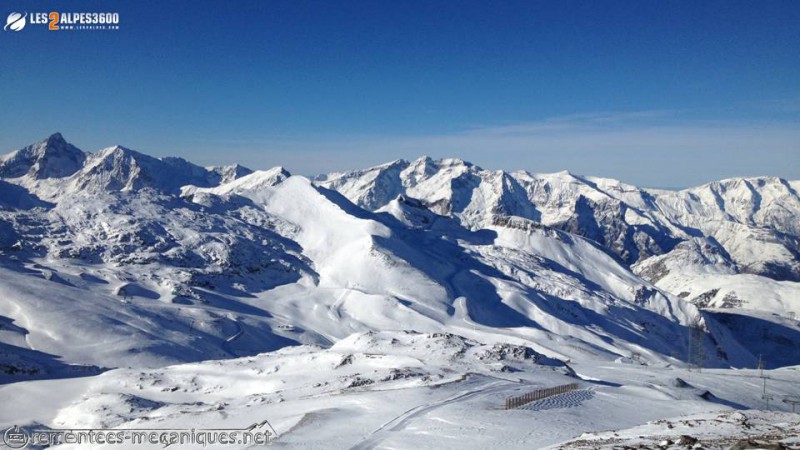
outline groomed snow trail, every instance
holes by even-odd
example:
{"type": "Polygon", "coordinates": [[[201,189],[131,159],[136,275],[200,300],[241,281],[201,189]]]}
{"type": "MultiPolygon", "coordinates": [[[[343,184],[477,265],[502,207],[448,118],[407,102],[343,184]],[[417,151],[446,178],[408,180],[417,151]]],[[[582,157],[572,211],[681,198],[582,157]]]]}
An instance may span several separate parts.
{"type": "Polygon", "coordinates": [[[505,390],[510,387],[518,387],[518,384],[510,381],[501,380],[483,384],[475,388],[462,391],[455,395],[445,399],[420,405],[406,411],[387,422],[371,433],[364,439],[352,447],[351,450],[364,450],[375,449],[392,432],[404,429],[409,422],[433,410],[453,403],[460,402],[470,399],[478,395],[484,395],[505,390]]]}

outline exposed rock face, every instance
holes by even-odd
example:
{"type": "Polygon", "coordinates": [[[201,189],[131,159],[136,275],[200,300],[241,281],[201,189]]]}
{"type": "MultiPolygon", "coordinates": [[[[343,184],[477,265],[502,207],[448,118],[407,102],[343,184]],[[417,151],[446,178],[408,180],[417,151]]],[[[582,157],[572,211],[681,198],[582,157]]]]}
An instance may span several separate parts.
{"type": "Polygon", "coordinates": [[[770,177],[729,179],[682,191],[651,190],[625,184],[616,180],[576,176],[567,172],[548,174],[490,171],[457,159],[432,160],[426,157],[412,162],[401,160],[364,170],[320,176],[316,181],[319,185],[338,191],[360,206],[372,210],[384,207],[398,196],[418,199],[435,213],[454,217],[471,229],[485,228],[503,215],[526,218],[594,240],[607,248],[628,264],[640,263],[652,257],[669,253],[680,243],[704,237],[726,256],[724,266],[737,272],[761,275],[778,280],[800,280],[800,198],[795,187],[798,183],[770,177]]]}
{"type": "Polygon", "coordinates": [[[34,179],[61,178],[72,175],[82,167],[86,158],[86,154],[72,145],[66,142],[60,133],[55,133],[46,139],[0,158],[0,178],[18,178],[26,175],[34,179]]]}
{"type": "Polygon", "coordinates": [[[88,158],[84,167],[73,176],[73,190],[135,191],[146,188],[150,188],[167,193],[176,193],[182,185],[211,186],[220,180],[216,173],[190,163],[180,158],[167,158],[159,159],[119,146],[115,146],[104,149],[88,158]]]}
{"type": "Polygon", "coordinates": [[[252,169],[236,164],[230,164],[232,165],[220,166],[213,166],[206,168],[210,171],[218,174],[219,177],[218,184],[224,184],[253,173],[252,169]]]}
{"type": "MultiPolygon", "coordinates": [[[[251,172],[238,166],[206,169],[179,158],[156,158],[117,145],[85,155],[56,136],[2,158],[0,199],[0,263],[0,283],[17,291],[18,305],[0,311],[1,316],[32,315],[41,293],[25,289],[49,289],[56,307],[50,322],[33,324],[30,331],[60,355],[73,351],[60,345],[76,337],[51,338],[65,328],[91,328],[91,341],[134,335],[127,345],[143,348],[142,359],[153,365],[202,354],[230,355],[237,344],[257,352],[286,341],[270,330],[300,330],[307,342],[328,344],[356,330],[385,329],[447,330],[451,323],[469,322],[488,333],[536,330],[528,348],[568,339],[570,349],[617,356],[635,353],[653,361],[682,353],[685,328],[702,325],[706,317],[693,305],[668,294],[669,290],[705,308],[757,308],[784,313],[792,312],[792,286],[774,286],[772,303],[757,302],[765,277],[734,286],[705,285],[708,275],[735,276],[779,266],[794,274],[790,217],[769,205],[779,201],[785,209],[795,208],[783,181],[731,184],[760,192],[757,210],[725,204],[724,214],[698,194],[678,204],[669,203],[681,193],[647,191],[611,180],[578,177],[566,172],[548,175],[484,170],[459,159],[398,161],[363,171],[321,177],[315,183],[279,167],[251,172]],[[193,347],[194,320],[183,313],[203,315],[213,336],[202,350],[193,347]],[[158,345],[165,337],[145,330],[173,325],[172,348],[158,345]],[[60,172],[50,165],[57,159],[76,163],[58,165],[60,172]],[[111,314],[126,313],[124,320],[110,321],[111,314]],[[84,319],[106,325],[82,325],[84,319]]],[[[750,364],[754,358],[709,320],[705,343],[711,354],[718,345],[712,365],[750,364]]],[[[518,350],[507,349],[499,362],[510,368],[518,350]]],[[[105,364],[81,354],[74,361],[105,364]]]]}

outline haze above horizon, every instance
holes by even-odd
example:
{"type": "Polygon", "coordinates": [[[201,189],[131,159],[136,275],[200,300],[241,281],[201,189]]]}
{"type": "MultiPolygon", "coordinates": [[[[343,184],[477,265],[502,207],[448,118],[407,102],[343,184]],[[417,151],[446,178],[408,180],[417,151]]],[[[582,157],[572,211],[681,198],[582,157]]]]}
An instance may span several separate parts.
{"type": "Polygon", "coordinates": [[[176,1],[154,7],[136,2],[45,1],[23,1],[0,9],[3,19],[14,11],[112,11],[120,14],[120,30],[51,32],[35,26],[0,33],[0,87],[5,106],[0,111],[0,154],[15,150],[59,131],[82,150],[91,151],[118,144],[155,156],[179,156],[202,165],[238,163],[257,169],[281,165],[300,175],[362,168],[400,158],[459,157],[486,168],[551,172],[565,169],[578,174],[616,178],[636,185],[686,187],[728,177],[767,175],[800,180],[800,3],[791,1],[755,2],[710,1],[704,2],[408,2],[401,4],[373,2],[245,1],[226,3],[176,1]]]}

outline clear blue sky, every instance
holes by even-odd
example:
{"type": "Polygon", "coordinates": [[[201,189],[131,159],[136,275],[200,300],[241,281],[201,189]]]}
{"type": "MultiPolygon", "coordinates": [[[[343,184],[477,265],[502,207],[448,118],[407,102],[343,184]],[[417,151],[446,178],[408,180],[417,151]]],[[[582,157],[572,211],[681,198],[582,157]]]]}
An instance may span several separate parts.
{"type": "Polygon", "coordinates": [[[46,31],[41,26],[0,33],[0,152],[5,153],[57,131],[87,152],[118,143],[156,156],[177,155],[204,165],[237,161],[258,169],[282,164],[294,173],[307,174],[358,167],[419,155],[462,157],[487,168],[524,169],[539,172],[567,169],[580,174],[607,176],[649,186],[683,186],[731,176],[764,174],[800,179],[800,1],[792,1],[463,1],[165,1],[13,1],[0,7],[3,21],[11,11],[111,11],[120,13],[120,31],[46,31]]]}

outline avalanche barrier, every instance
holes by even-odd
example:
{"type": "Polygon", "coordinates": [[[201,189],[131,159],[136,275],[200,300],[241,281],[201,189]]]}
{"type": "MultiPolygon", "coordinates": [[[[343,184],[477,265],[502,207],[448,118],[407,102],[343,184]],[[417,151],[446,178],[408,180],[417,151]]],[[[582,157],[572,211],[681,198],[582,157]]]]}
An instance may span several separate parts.
{"type": "Polygon", "coordinates": [[[577,383],[572,383],[544,389],[540,389],[517,396],[507,398],[505,401],[505,410],[514,409],[538,400],[576,390],[580,387],[577,383]]]}

